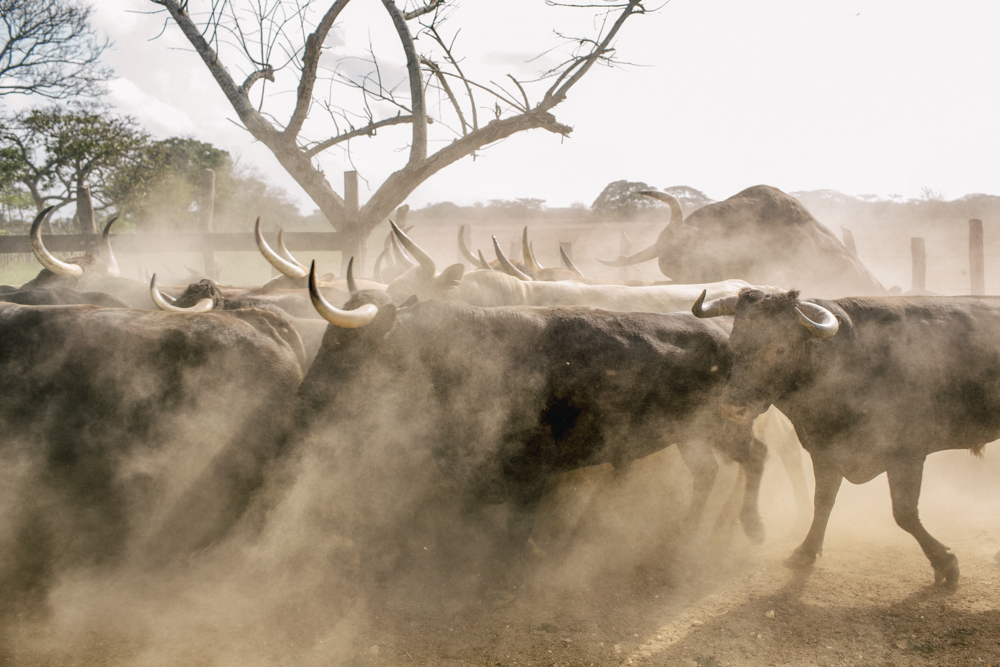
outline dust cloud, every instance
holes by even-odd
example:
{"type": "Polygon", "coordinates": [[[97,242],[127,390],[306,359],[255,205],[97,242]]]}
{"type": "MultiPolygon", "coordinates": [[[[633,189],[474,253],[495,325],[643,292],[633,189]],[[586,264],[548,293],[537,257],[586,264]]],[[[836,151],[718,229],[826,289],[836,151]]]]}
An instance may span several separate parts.
{"type": "MultiPolygon", "coordinates": [[[[738,576],[749,560],[773,557],[774,544],[787,554],[803,538],[811,512],[812,475],[808,455],[784,432],[764,438],[770,448],[760,502],[770,547],[764,553],[743,535],[738,519],[744,479],[737,465],[719,459],[720,471],[697,536],[691,543],[678,540],[691,492],[691,477],[674,446],[639,460],[622,476],[606,465],[566,473],[548,484],[529,547],[524,584],[512,606],[492,610],[482,602],[490,561],[487,534],[505,527],[506,509],[499,505],[477,519],[462,512],[461,489],[439,470],[424,443],[437,425],[424,397],[400,388],[383,397],[338,396],[305,431],[294,431],[281,455],[269,460],[248,508],[208,545],[192,553],[156,559],[157,530],[211,468],[213,460],[255,413],[259,417],[274,408],[228,385],[159,419],[155,447],[126,438],[109,455],[116,506],[78,505],[54,483],[46,461],[30,441],[6,444],[0,455],[0,575],[25,572],[25,537],[43,541],[50,567],[32,590],[20,590],[0,601],[0,665],[73,664],[100,665],[403,664],[415,658],[385,637],[424,635],[424,647],[463,629],[486,646],[500,625],[521,619],[524,645],[549,632],[547,619],[560,617],[552,608],[570,600],[603,641],[580,662],[620,662],[617,634],[630,638],[642,615],[681,616],[684,608],[666,601],[673,595],[685,600],[709,593],[717,579],[738,576]],[[81,533],[110,514],[124,526],[100,545],[80,545],[81,533]]],[[[982,556],[1000,546],[995,517],[1000,515],[1000,453],[993,444],[982,461],[964,452],[938,453],[927,461],[921,505],[925,525],[947,545],[950,534],[971,530],[982,536],[982,556]]],[[[827,532],[826,553],[886,544],[913,551],[920,547],[893,522],[884,475],[863,486],[843,485],[827,532]]],[[[558,242],[571,242],[574,261],[591,277],[613,281],[622,275],[592,259],[616,255],[619,232],[628,231],[637,247],[654,241],[662,222],[646,221],[593,228],[580,222],[549,226],[534,233],[536,254],[545,266],[558,266],[558,242]]],[[[428,226],[416,239],[445,266],[458,258],[455,225],[428,226]]],[[[253,284],[269,277],[268,267],[232,266],[229,283],[253,284]]],[[[521,223],[496,226],[505,250],[520,237],[521,223]]],[[[654,281],[663,277],[652,263],[630,269],[631,279],[654,281]]],[[[472,658],[449,644],[469,662],[504,659],[487,651],[472,658]]],[[[419,664],[443,664],[451,655],[425,655],[419,664]]],[[[369,377],[366,389],[390,382],[392,377],[369,377]]],[[[325,268],[337,269],[339,259],[331,253],[325,268]]],[[[188,387],[205,383],[204,377],[190,377],[188,387]]]]}

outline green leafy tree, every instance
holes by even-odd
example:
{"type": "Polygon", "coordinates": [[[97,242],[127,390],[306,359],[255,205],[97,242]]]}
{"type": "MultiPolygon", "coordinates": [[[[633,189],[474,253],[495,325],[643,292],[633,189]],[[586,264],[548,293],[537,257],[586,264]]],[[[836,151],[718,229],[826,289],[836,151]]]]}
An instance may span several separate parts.
{"type": "Polygon", "coordinates": [[[117,171],[124,165],[135,159],[148,143],[148,136],[131,117],[114,115],[101,106],[76,104],[68,107],[57,106],[27,110],[5,120],[0,131],[0,149],[3,153],[6,177],[26,187],[38,211],[50,205],[61,207],[76,201],[78,186],[89,186],[96,211],[112,206],[112,195],[109,188],[117,171]]]}

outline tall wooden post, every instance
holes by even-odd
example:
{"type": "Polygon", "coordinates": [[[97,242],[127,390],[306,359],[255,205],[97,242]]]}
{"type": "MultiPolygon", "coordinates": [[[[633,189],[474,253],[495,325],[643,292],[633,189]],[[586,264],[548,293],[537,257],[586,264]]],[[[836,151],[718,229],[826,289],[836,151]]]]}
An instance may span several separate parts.
{"type": "Polygon", "coordinates": [[[345,224],[343,229],[346,237],[343,246],[340,277],[346,277],[347,267],[352,257],[354,258],[354,277],[359,278],[365,275],[364,249],[366,245],[359,228],[359,208],[358,177],[356,171],[345,171],[344,176],[345,224]]]}
{"type": "Polygon", "coordinates": [[[96,234],[97,232],[93,207],[90,190],[89,186],[79,186],[77,190],[77,208],[76,215],[79,221],[80,229],[80,234],[96,234]]]}
{"type": "MultiPolygon", "coordinates": [[[[620,243],[619,256],[624,257],[628,256],[631,252],[631,242],[624,230],[621,234],[620,243]]],[[[627,283],[630,278],[631,270],[631,266],[623,266],[619,268],[619,279],[623,284],[627,283]]]]}
{"type": "Polygon", "coordinates": [[[971,294],[976,296],[985,295],[984,248],[984,233],[982,219],[970,219],[969,224],[969,246],[970,268],[971,294]]]}
{"type": "MultiPolygon", "coordinates": [[[[202,172],[199,202],[199,230],[204,233],[211,233],[213,229],[215,178],[215,171],[205,168],[202,172]]],[[[202,251],[205,274],[214,280],[219,280],[219,270],[214,251],[207,249],[202,251]]]]}
{"type": "Polygon", "coordinates": [[[911,291],[918,293],[926,292],[926,250],[924,238],[918,237],[912,237],[911,242],[912,270],[911,291]]]}

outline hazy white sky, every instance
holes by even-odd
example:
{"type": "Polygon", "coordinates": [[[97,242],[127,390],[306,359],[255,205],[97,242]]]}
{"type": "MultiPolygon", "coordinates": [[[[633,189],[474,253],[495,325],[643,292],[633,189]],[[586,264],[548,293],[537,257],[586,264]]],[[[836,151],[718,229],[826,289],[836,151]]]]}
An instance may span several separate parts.
{"type": "MultiPolygon", "coordinates": [[[[831,188],[850,194],[918,196],[927,187],[949,199],[975,192],[1000,193],[1000,1],[983,0],[673,0],[653,14],[630,18],[617,41],[618,57],[631,66],[594,69],[554,111],[557,118],[575,128],[568,140],[538,129],[515,137],[441,171],[419,188],[407,202],[416,207],[444,200],[465,204],[492,199],[539,198],[554,206],[592,202],[607,183],[621,179],[643,181],[657,187],[688,184],[719,200],[761,182],[789,191],[831,188]]],[[[252,141],[201,62],[172,23],[157,40],[166,16],[141,14],[157,7],[147,0],[102,0],[95,4],[97,25],[117,43],[107,59],[121,77],[112,84],[111,102],[158,136],[191,136],[229,150],[301,201],[304,211],[314,207],[266,149],[252,141]]],[[[523,77],[540,65],[525,60],[555,44],[553,28],[576,34],[593,27],[591,20],[544,6],[543,0],[463,1],[449,23],[463,28],[456,45],[467,71],[482,71],[491,79],[512,71],[523,77]]],[[[386,177],[404,164],[406,132],[398,129],[352,143],[350,156],[361,175],[363,202],[386,177]]],[[[378,0],[353,0],[328,44],[330,60],[380,41],[390,28],[378,0]]],[[[353,167],[344,152],[329,152],[321,164],[337,191],[342,191],[342,172],[353,167]]],[[[293,95],[282,91],[281,74],[264,101],[281,117],[293,95]]],[[[404,60],[400,49],[390,43],[384,54],[384,73],[389,77],[404,60]]],[[[227,63],[239,82],[246,72],[236,60],[227,63]]],[[[193,13],[208,2],[190,0],[193,13]]]]}

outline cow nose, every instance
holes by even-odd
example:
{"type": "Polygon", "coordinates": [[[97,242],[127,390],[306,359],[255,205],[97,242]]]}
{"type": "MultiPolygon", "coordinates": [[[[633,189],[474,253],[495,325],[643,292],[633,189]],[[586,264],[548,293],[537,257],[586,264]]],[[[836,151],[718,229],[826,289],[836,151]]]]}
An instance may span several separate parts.
{"type": "Polygon", "coordinates": [[[751,420],[753,416],[750,408],[746,406],[738,406],[733,404],[723,403],[720,408],[721,416],[727,420],[737,422],[746,422],[751,420]]]}

